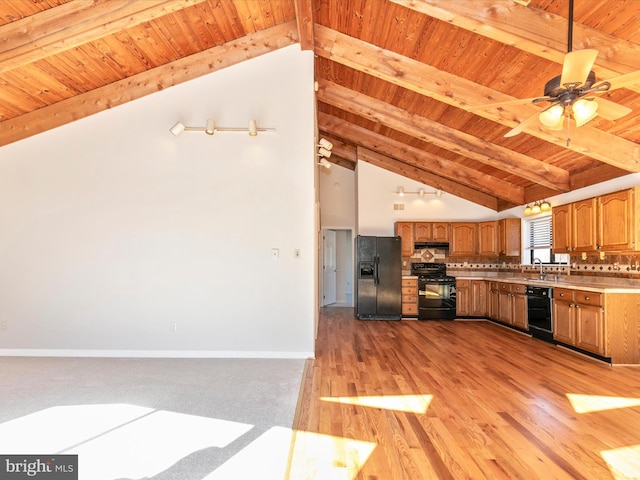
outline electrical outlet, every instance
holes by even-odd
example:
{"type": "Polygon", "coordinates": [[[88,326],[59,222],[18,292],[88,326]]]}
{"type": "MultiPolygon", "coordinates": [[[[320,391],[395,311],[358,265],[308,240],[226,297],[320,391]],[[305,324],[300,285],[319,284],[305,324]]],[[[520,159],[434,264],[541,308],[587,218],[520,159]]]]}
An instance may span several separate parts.
{"type": "Polygon", "coordinates": [[[272,259],[277,260],[279,257],[279,249],[277,248],[272,248],[271,251],[271,255],[272,259]]]}
{"type": "Polygon", "coordinates": [[[587,254],[586,252],[582,252],[581,254],[581,258],[582,260],[586,260],[587,258],[587,254]]]}
{"type": "Polygon", "coordinates": [[[176,333],[177,331],[177,322],[172,322],[169,324],[170,332],[172,333],[176,333]]]}
{"type": "Polygon", "coordinates": [[[301,258],[301,253],[300,249],[294,249],[294,258],[298,258],[297,259],[301,258]]]}
{"type": "Polygon", "coordinates": [[[599,259],[601,260],[605,260],[605,253],[604,251],[600,251],[599,254],[599,259]]]}
{"type": "Polygon", "coordinates": [[[0,331],[6,331],[8,328],[7,321],[3,320],[1,321],[0,322],[0,331]]]}

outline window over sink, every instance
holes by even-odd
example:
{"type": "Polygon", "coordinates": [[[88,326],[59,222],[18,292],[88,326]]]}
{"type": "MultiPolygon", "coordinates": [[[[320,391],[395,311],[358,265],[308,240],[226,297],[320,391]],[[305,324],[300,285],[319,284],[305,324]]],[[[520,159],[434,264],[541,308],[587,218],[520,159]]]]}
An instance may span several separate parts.
{"type": "Polygon", "coordinates": [[[569,254],[556,254],[552,253],[552,218],[550,214],[549,216],[540,217],[526,221],[525,225],[528,230],[526,237],[528,239],[525,251],[525,259],[532,265],[534,258],[538,258],[545,264],[568,264],[570,260],[569,254]]]}

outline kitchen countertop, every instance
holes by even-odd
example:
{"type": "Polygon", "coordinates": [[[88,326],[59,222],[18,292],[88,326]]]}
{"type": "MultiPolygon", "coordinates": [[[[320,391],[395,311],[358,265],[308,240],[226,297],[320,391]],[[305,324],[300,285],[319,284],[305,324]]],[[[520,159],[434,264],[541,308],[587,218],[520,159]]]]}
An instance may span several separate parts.
{"type": "Polygon", "coordinates": [[[596,292],[609,293],[631,293],[640,294],[640,284],[635,280],[610,277],[603,277],[599,278],[595,277],[559,276],[557,282],[554,278],[554,275],[549,274],[547,279],[541,280],[535,277],[528,277],[521,275],[509,273],[487,272],[450,272],[448,273],[458,279],[498,281],[508,283],[514,283],[541,286],[577,289],[596,292]]]}

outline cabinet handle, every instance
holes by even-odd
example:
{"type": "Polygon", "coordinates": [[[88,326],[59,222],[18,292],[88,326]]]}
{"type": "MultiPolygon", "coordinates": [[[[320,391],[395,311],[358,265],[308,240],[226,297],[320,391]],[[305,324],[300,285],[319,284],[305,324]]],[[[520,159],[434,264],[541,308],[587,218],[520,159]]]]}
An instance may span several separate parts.
{"type": "Polygon", "coordinates": [[[569,306],[569,308],[573,308],[574,306],[574,304],[570,303],[569,306]]]}
{"type": "Polygon", "coordinates": [[[597,250],[601,249],[601,246],[600,245],[596,245],[596,249],[599,249],[597,250]]]}
{"type": "Polygon", "coordinates": [[[575,306],[576,309],[579,309],[580,307],[577,303],[575,306]]]}
{"type": "Polygon", "coordinates": [[[591,298],[589,296],[585,296],[585,300],[587,300],[587,301],[591,298]]]}
{"type": "Polygon", "coordinates": [[[559,293],[561,294],[558,296],[563,297],[566,295],[564,293],[559,293]]]}

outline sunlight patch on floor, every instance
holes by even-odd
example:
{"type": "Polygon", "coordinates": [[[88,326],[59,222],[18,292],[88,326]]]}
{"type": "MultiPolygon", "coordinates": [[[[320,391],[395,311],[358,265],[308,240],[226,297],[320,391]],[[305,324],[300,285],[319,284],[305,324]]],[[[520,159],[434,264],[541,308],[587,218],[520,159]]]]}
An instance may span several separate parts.
{"type": "Polygon", "coordinates": [[[243,480],[250,479],[273,480],[281,480],[285,478],[293,434],[292,429],[283,427],[273,427],[252,442],[202,480],[243,480]]]}
{"type": "Polygon", "coordinates": [[[567,394],[567,397],[576,413],[586,413],[632,407],[640,406],[640,398],[601,396],[573,394],[567,394]]]}
{"type": "Polygon", "coordinates": [[[392,410],[408,412],[419,414],[424,414],[427,410],[434,395],[384,395],[382,396],[367,396],[345,397],[321,397],[321,400],[331,402],[355,405],[392,410]]]}
{"type": "Polygon", "coordinates": [[[354,480],[361,469],[377,446],[375,443],[309,432],[297,431],[295,435],[292,464],[288,479],[293,480],[354,480]]]}
{"type": "Polygon", "coordinates": [[[636,479],[640,478],[640,445],[624,447],[614,449],[601,451],[601,455],[608,465],[614,478],[618,480],[636,479]]]}
{"type": "Polygon", "coordinates": [[[85,405],[53,407],[0,424],[0,451],[4,454],[78,454],[80,480],[110,480],[122,478],[150,478],[168,469],[185,457],[207,448],[223,448],[252,429],[254,425],[123,404],[85,405]]]}

